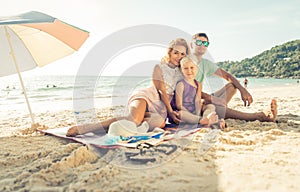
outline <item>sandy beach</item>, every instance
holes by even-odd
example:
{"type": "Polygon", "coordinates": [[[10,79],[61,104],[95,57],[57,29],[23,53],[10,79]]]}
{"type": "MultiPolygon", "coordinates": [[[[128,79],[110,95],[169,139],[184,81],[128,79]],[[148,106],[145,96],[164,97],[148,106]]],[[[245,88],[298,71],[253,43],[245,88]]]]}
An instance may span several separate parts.
{"type": "MultiPolygon", "coordinates": [[[[213,130],[205,129],[195,134],[192,141],[178,148],[175,155],[167,155],[159,159],[159,163],[148,163],[144,165],[126,166],[119,166],[109,160],[117,151],[113,149],[99,150],[76,142],[47,135],[36,132],[35,128],[48,129],[75,125],[74,113],[70,110],[65,111],[49,112],[35,114],[36,120],[40,125],[36,127],[30,128],[30,119],[28,115],[22,116],[17,118],[8,114],[1,114],[0,161],[0,191],[135,191],[220,191],[224,192],[257,191],[300,191],[300,148],[300,85],[296,84],[283,87],[269,87],[249,90],[254,98],[254,103],[249,107],[243,107],[239,92],[228,105],[235,109],[250,112],[261,111],[268,108],[271,98],[276,98],[278,103],[278,114],[277,123],[269,122],[247,122],[239,120],[226,120],[228,127],[223,131],[217,131],[217,136],[208,148],[203,147],[204,137],[213,130]]],[[[122,107],[97,109],[96,113],[99,119],[104,119],[111,116],[117,111],[122,111],[122,107]]],[[[95,117],[90,119],[88,111],[83,121],[96,121],[95,117]]]]}

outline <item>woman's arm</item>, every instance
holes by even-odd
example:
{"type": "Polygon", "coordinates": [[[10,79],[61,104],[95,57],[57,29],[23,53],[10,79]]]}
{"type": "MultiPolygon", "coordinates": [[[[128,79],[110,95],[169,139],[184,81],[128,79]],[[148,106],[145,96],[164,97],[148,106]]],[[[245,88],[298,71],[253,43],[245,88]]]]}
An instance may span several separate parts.
{"type": "Polygon", "coordinates": [[[161,69],[158,63],[154,68],[152,76],[152,80],[157,90],[160,95],[161,99],[165,105],[169,114],[174,121],[174,122],[179,123],[180,121],[180,119],[178,119],[178,114],[174,111],[173,110],[170,104],[169,96],[168,95],[166,91],[166,87],[164,82],[161,69]]]}

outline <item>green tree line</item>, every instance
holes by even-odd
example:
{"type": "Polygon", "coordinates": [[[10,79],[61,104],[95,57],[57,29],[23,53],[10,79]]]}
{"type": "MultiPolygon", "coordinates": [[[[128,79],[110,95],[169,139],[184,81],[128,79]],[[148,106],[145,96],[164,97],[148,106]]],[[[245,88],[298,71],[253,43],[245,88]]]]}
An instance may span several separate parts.
{"type": "Polygon", "coordinates": [[[241,61],[225,61],[217,63],[219,66],[237,77],[263,77],[286,78],[300,78],[300,40],[295,40],[282,44],[283,45],[278,45],[270,49],[263,52],[262,53],[251,58],[247,58],[241,61]]]}

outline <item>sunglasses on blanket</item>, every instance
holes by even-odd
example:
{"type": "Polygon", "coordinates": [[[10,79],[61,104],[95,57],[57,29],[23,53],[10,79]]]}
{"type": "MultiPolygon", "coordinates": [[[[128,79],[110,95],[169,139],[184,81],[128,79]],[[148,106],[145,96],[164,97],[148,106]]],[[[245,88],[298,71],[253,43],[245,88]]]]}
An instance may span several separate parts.
{"type": "Polygon", "coordinates": [[[205,45],[203,46],[208,47],[209,46],[209,42],[208,41],[196,40],[195,43],[197,46],[205,45]]]}

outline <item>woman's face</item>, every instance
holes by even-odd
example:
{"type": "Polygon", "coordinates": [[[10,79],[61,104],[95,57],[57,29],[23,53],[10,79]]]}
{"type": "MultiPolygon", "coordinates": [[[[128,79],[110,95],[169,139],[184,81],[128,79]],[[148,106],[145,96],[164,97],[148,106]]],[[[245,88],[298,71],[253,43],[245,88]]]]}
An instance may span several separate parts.
{"type": "Polygon", "coordinates": [[[177,45],[177,47],[176,45],[170,53],[170,60],[169,62],[177,66],[179,66],[181,58],[182,59],[185,55],[186,57],[186,51],[187,51],[185,46],[177,45]]]}

